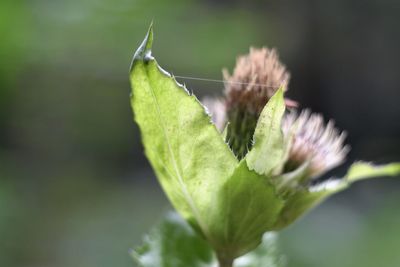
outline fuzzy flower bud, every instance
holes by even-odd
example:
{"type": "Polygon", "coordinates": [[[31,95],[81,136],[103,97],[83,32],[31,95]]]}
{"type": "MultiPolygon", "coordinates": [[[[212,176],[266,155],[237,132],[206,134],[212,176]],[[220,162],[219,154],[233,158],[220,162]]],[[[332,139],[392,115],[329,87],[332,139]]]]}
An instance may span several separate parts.
{"type": "Polygon", "coordinates": [[[292,171],[304,164],[308,162],[307,173],[307,177],[315,178],[344,162],[350,146],[344,145],[344,141],[346,134],[345,132],[340,133],[334,126],[333,121],[330,121],[325,125],[323,118],[320,114],[312,114],[309,110],[305,110],[299,115],[295,112],[288,113],[284,118],[282,122],[282,128],[285,138],[290,143],[287,160],[284,169],[285,172],[292,171]]]}
{"type": "Polygon", "coordinates": [[[279,61],[278,55],[275,49],[261,48],[262,49],[250,48],[250,54],[238,57],[235,68],[231,76],[227,70],[223,70],[223,75],[226,82],[225,88],[226,102],[228,113],[239,109],[250,114],[259,115],[267,102],[281,85],[286,85],[289,81],[290,75],[286,70],[285,66],[279,61]]]}
{"type": "Polygon", "coordinates": [[[273,49],[263,48],[260,49],[250,48],[250,54],[238,57],[235,68],[231,76],[226,69],[223,73],[225,81],[225,101],[227,118],[230,124],[228,129],[227,140],[231,148],[239,159],[243,158],[252,146],[252,138],[260,113],[268,101],[274,94],[280,86],[284,86],[285,90],[290,76],[285,67],[279,60],[277,52],[273,49]]]}

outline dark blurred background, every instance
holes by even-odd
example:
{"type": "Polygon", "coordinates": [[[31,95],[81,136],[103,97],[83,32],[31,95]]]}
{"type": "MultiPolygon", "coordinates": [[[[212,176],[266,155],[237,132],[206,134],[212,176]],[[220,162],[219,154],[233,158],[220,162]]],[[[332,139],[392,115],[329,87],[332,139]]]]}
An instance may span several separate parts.
{"type": "MultiPolygon", "coordinates": [[[[31,0],[27,1],[1,0],[0,8],[0,266],[15,267],[63,266],[84,267],[133,266],[127,250],[140,243],[142,236],[169,206],[144,156],[137,127],[133,122],[129,99],[128,69],[132,54],[143,38],[151,19],[155,24],[154,54],[163,67],[177,75],[221,79],[222,67],[233,68],[236,56],[247,52],[250,45],[277,47],[282,60],[292,73],[288,96],[336,121],[337,126],[348,131],[348,142],[352,147],[349,162],[359,158],[380,163],[400,160],[400,15],[400,2],[388,0],[286,1],[230,1],[68,0],[31,0]]],[[[300,221],[282,233],[281,247],[289,259],[289,267],[400,266],[400,179],[384,178],[357,183],[349,190],[333,197],[300,221]]],[[[199,96],[221,94],[222,84],[181,80],[199,96]]],[[[337,170],[337,176],[345,172],[345,166],[337,170]]]]}

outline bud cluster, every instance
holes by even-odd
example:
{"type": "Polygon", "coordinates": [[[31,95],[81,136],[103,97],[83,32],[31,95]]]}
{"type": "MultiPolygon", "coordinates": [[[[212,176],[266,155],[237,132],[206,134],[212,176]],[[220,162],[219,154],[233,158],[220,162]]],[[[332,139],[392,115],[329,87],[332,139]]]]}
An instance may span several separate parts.
{"type": "MultiPolygon", "coordinates": [[[[250,48],[249,54],[238,57],[232,76],[224,68],[223,73],[225,84],[224,99],[206,99],[205,104],[209,109],[218,128],[222,131],[226,126],[226,141],[238,159],[242,159],[253,146],[253,135],[261,112],[268,101],[281,86],[286,91],[290,76],[284,65],[280,62],[276,49],[260,48],[262,49],[250,48]]],[[[335,127],[331,120],[326,126],[321,115],[312,113],[308,110],[298,113],[292,110],[292,112],[286,112],[282,121],[282,130],[285,141],[289,147],[287,156],[280,172],[285,173],[293,172],[302,166],[307,165],[303,180],[308,181],[319,176],[343,162],[350,148],[344,145],[345,133],[340,133],[335,127]]],[[[286,106],[292,108],[297,107],[297,103],[289,99],[285,99],[286,106]]]]}
{"type": "MultiPolygon", "coordinates": [[[[265,48],[251,49],[249,54],[239,57],[232,75],[224,72],[226,82],[224,98],[205,101],[217,127],[223,130],[223,139],[197,99],[176,82],[174,77],[162,69],[151,55],[153,34],[151,25],[148,33],[132,59],[130,78],[132,87],[131,104],[135,114],[135,120],[139,126],[146,154],[163,188],[174,207],[191,226],[205,239],[215,252],[221,267],[231,267],[235,259],[255,249],[262,241],[262,237],[265,232],[280,230],[292,223],[306,212],[331,195],[345,189],[353,182],[362,179],[387,175],[392,176],[400,174],[400,163],[375,166],[369,163],[358,162],[353,164],[343,178],[316,181],[315,179],[344,161],[349,149],[344,143],[345,135],[336,129],[332,121],[325,123],[321,115],[312,113],[307,110],[300,112],[285,107],[293,107],[294,102],[283,98],[290,75],[279,61],[276,51],[265,48]]],[[[168,262],[182,262],[183,258],[177,257],[168,262]]],[[[198,266],[190,262],[181,266],[198,266]]],[[[157,261],[169,256],[164,254],[157,261]]],[[[267,266],[259,261],[256,265],[267,266]]],[[[166,232],[178,233],[174,230],[166,232]]]]}

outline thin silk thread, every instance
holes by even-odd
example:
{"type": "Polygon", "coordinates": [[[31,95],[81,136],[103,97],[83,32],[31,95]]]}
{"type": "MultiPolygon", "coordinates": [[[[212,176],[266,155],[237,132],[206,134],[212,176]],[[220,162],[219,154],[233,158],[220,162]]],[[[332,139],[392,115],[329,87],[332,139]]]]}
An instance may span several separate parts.
{"type": "Polygon", "coordinates": [[[264,84],[252,83],[238,82],[232,81],[228,81],[213,79],[204,78],[196,77],[180,76],[176,76],[174,75],[175,78],[177,78],[189,80],[194,80],[210,82],[214,82],[226,84],[230,84],[247,85],[253,85],[268,88],[275,88],[280,86],[268,86],[264,84]]]}

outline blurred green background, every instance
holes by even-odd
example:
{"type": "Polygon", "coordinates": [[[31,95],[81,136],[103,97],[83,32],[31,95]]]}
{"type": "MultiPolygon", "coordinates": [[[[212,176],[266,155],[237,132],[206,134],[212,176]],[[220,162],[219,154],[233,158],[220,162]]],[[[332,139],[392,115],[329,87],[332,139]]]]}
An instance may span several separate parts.
{"type": "MultiPolygon", "coordinates": [[[[144,36],[150,21],[154,19],[155,31],[154,54],[163,67],[177,75],[221,79],[222,67],[233,68],[236,56],[247,52],[250,45],[276,47],[292,74],[288,96],[336,121],[338,127],[349,131],[348,143],[352,146],[349,163],[355,159],[373,160],[379,163],[400,160],[400,52],[400,3],[395,1],[352,0],[322,1],[230,1],[70,0],[1,0],[0,8],[0,266],[42,267],[50,266],[73,267],[133,266],[127,250],[140,243],[143,235],[170,207],[144,157],[137,126],[133,123],[129,100],[128,70],[132,54],[144,36]]],[[[281,234],[281,246],[289,261],[289,267],[337,266],[344,267],[400,266],[400,179],[385,178],[356,184],[351,189],[332,198],[281,234]]],[[[222,84],[181,80],[199,96],[221,94],[222,84]]],[[[337,174],[344,174],[345,166],[337,169],[337,174]]]]}

